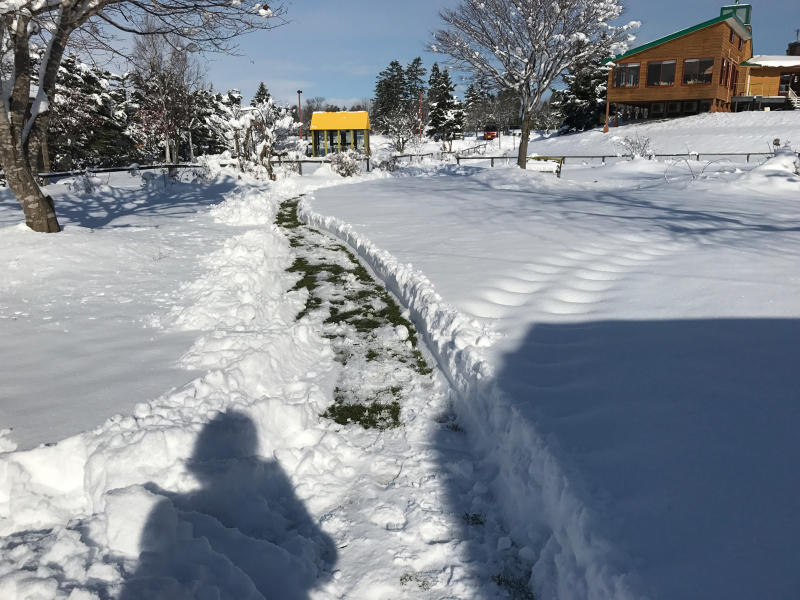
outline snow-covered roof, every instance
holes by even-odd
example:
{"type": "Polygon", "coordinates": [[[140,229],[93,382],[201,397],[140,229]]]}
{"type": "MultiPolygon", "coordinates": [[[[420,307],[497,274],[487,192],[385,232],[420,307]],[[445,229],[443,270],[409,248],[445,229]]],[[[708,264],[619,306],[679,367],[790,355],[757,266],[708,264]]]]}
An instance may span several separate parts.
{"type": "Polygon", "coordinates": [[[800,56],[772,55],[756,55],[751,58],[742,64],[746,66],[776,67],[789,68],[800,68],[800,56]]]}

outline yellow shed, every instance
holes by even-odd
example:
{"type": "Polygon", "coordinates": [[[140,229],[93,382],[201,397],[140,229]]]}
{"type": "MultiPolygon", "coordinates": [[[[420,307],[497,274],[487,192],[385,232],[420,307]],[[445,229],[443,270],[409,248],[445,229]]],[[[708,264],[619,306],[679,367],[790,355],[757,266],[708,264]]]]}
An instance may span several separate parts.
{"type": "Polygon", "coordinates": [[[313,143],[312,142],[313,156],[324,156],[333,152],[340,152],[349,149],[360,151],[367,155],[370,154],[369,138],[370,126],[368,113],[364,111],[356,112],[341,111],[337,112],[313,112],[310,127],[313,143]]]}

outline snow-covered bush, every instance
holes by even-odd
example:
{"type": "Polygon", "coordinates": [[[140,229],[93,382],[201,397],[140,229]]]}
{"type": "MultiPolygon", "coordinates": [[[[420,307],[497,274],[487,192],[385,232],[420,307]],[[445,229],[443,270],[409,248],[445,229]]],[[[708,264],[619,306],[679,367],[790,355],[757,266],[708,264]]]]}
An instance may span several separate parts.
{"type": "Polygon", "coordinates": [[[349,177],[360,173],[361,169],[360,163],[361,157],[359,153],[352,150],[347,151],[330,155],[330,164],[333,171],[343,177],[349,177]]]}
{"type": "Polygon", "coordinates": [[[375,166],[376,169],[388,172],[395,172],[398,168],[398,163],[397,159],[393,157],[389,157],[388,159],[378,162],[375,166]]]}
{"type": "Polygon", "coordinates": [[[269,179],[275,180],[277,176],[272,162],[279,152],[293,149],[297,144],[296,133],[300,124],[293,118],[289,108],[276,105],[270,97],[268,99],[251,107],[239,107],[234,112],[230,125],[241,170],[246,171],[246,162],[256,163],[265,167],[269,179]]]}
{"type": "Polygon", "coordinates": [[[154,171],[145,171],[141,173],[142,187],[146,189],[151,189],[166,188],[168,180],[167,174],[158,173],[154,171]]]}
{"type": "Polygon", "coordinates": [[[636,134],[632,136],[626,136],[618,141],[623,150],[623,154],[631,156],[635,158],[652,158],[655,153],[652,147],[650,138],[636,134]]]}
{"type": "Polygon", "coordinates": [[[64,183],[72,193],[82,193],[89,194],[93,193],[98,186],[102,185],[102,181],[100,179],[88,172],[82,174],[64,181],[64,183]]]}

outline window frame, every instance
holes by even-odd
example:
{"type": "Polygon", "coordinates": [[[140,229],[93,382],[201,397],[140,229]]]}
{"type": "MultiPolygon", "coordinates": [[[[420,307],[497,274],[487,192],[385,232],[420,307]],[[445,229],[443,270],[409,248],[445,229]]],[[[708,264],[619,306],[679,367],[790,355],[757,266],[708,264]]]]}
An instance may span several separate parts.
{"type": "Polygon", "coordinates": [[[729,78],[729,69],[731,62],[727,58],[723,57],[722,60],[720,72],[719,85],[722,87],[727,87],[729,78]]]}
{"type": "Polygon", "coordinates": [[[657,60],[647,61],[647,69],[645,81],[646,87],[653,88],[658,88],[675,87],[675,81],[677,78],[677,68],[678,64],[677,57],[673,59],[661,59],[657,60]],[[670,62],[674,63],[674,67],[673,80],[671,84],[650,84],[649,81],[650,64],[659,64],[670,63],[670,62]]]}
{"type": "Polygon", "coordinates": [[[734,41],[736,37],[736,34],[733,28],[731,26],[730,30],[729,39],[729,43],[734,44],[734,41]]]}
{"type": "Polygon", "coordinates": [[[700,58],[685,58],[683,61],[681,76],[681,85],[684,86],[691,87],[705,85],[713,85],[714,81],[714,70],[716,66],[716,61],[714,57],[704,57],[700,58]],[[709,59],[712,63],[712,69],[711,76],[708,82],[698,82],[692,83],[686,82],[686,63],[689,61],[698,61],[698,75],[700,74],[699,67],[699,63],[702,61],[708,61],[709,59]]]}
{"type": "Polygon", "coordinates": [[[739,37],[738,42],[738,50],[741,51],[742,51],[743,47],[743,38],[739,37]]]}
{"type": "Polygon", "coordinates": [[[630,62],[626,63],[620,63],[615,66],[612,78],[612,87],[616,89],[635,89],[640,87],[641,77],[641,62],[630,62]],[[631,85],[625,84],[621,85],[617,85],[617,79],[616,75],[619,69],[620,70],[624,71],[625,75],[623,79],[627,82],[627,72],[636,66],[638,72],[635,85],[631,85]]]}

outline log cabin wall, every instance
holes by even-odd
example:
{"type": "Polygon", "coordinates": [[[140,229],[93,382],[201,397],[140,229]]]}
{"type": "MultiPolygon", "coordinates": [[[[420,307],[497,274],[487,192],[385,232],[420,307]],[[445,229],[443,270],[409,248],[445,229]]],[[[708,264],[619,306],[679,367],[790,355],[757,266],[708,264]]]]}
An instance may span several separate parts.
{"type": "Polygon", "coordinates": [[[741,39],[741,49],[739,35],[725,22],[720,22],[694,32],[626,57],[616,64],[640,63],[638,87],[613,87],[613,69],[609,77],[609,102],[617,104],[643,105],[649,103],[688,100],[707,100],[712,102],[712,110],[729,110],[731,97],[735,95],[730,82],[731,70],[726,77],[726,85],[722,85],[721,72],[724,64],[734,66],[738,71],[737,88],[741,88],[746,78],[746,70],[738,65],[752,56],[752,40],[741,39]],[[710,84],[683,84],[685,59],[714,58],[712,81],[710,84]],[[647,86],[648,62],[674,60],[676,64],[674,81],[672,85],[647,86]]]}
{"type": "Polygon", "coordinates": [[[749,88],[746,93],[747,95],[772,96],[779,96],[780,78],[782,73],[785,69],[778,68],[752,67],[750,69],[749,88]]]}

